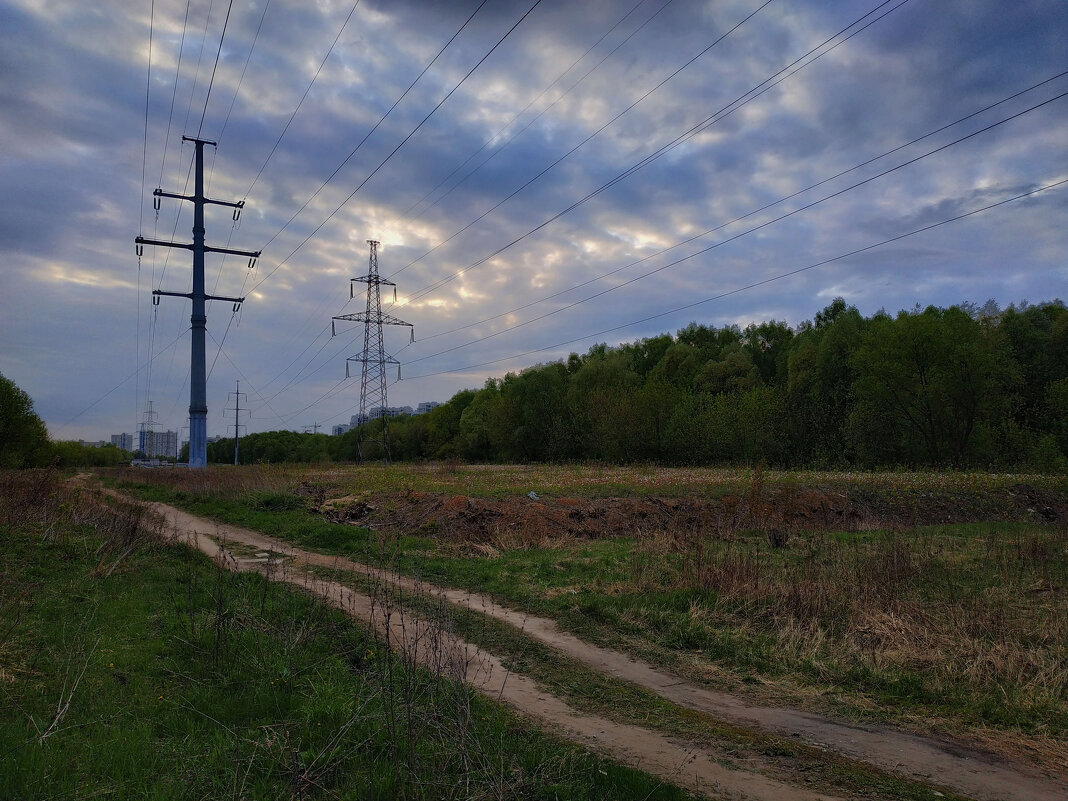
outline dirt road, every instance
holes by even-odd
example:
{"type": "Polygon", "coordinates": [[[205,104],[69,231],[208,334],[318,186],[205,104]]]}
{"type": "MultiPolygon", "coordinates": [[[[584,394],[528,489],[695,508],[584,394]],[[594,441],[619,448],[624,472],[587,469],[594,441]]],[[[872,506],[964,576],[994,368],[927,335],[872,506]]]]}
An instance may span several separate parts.
{"type": "MultiPolygon", "coordinates": [[[[1068,783],[1042,775],[1037,770],[946,740],[907,733],[889,727],[850,724],[802,711],[755,705],[728,694],[707,690],[624,654],[589,644],[561,630],[554,622],[506,608],[485,597],[456,589],[432,588],[449,602],[512,624],[528,635],[599,671],[643,687],[676,704],[751,728],[791,738],[906,778],[949,789],[985,801],[1065,801],[1068,797],[1068,783]]],[[[721,755],[707,753],[649,730],[582,713],[538,689],[532,680],[507,672],[497,657],[453,637],[447,650],[464,666],[458,673],[476,689],[548,724],[572,740],[709,797],[803,801],[831,797],[786,784],[755,772],[723,766],[721,755]]],[[[206,520],[162,504],[151,505],[185,541],[234,570],[259,572],[315,592],[350,614],[389,631],[407,647],[418,648],[434,634],[410,615],[376,613],[373,599],[335,582],[323,581],[305,568],[318,565],[388,580],[412,592],[427,592],[427,585],[342,558],[299,550],[259,533],[206,520]],[[261,553],[283,554],[284,559],[234,555],[249,549],[261,553]]]]}

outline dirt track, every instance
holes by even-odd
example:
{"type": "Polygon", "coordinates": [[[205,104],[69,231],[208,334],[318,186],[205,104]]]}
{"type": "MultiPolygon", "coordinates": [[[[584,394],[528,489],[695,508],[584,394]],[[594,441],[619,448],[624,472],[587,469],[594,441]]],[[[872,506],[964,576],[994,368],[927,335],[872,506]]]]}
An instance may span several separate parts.
{"type": "MultiPolygon", "coordinates": [[[[853,725],[801,711],[753,705],[728,694],[708,691],[618,652],[591,645],[560,630],[553,621],[526,615],[465,591],[431,588],[407,578],[388,576],[398,587],[417,592],[442,592],[449,603],[467,607],[520,627],[524,633],[598,670],[646,688],[679,705],[751,728],[795,739],[899,775],[985,800],[1066,801],[1068,784],[1044,776],[1030,767],[1014,764],[954,742],[905,733],[888,727],[853,725]]],[[[498,658],[453,637],[448,648],[464,666],[461,674],[474,688],[562,731],[568,738],[675,783],[711,797],[781,800],[831,798],[748,770],[723,767],[721,755],[709,754],[648,729],[616,723],[572,709],[559,699],[540,691],[530,679],[505,671],[498,658]]],[[[234,570],[259,572],[315,592],[350,614],[373,623],[414,648],[431,636],[425,625],[408,616],[382,617],[371,598],[335,582],[322,581],[304,568],[319,565],[387,579],[379,570],[345,559],[299,550],[259,533],[202,519],[162,504],[152,505],[187,542],[234,570]],[[228,549],[238,544],[260,551],[284,554],[284,560],[236,556],[228,549]]]]}

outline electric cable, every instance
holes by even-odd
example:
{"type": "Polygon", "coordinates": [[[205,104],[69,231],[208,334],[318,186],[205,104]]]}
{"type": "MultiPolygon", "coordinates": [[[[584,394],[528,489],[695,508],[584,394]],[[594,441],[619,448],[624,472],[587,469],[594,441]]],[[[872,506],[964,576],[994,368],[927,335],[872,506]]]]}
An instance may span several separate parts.
{"type": "MultiPolygon", "coordinates": [[[[286,223],[282,227],[278,232],[277,232],[267,241],[262,249],[264,249],[273,242],[276,237],[290,224],[291,224],[302,211],[337,174],[351,158],[378,126],[396,107],[403,98],[441,55],[444,51],[459,34],[466,27],[481,8],[485,4],[485,0],[482,2],[454,35],[450,39],[434,58],[427,65],[416,79],[405,91],[401,96],[371,130],[349,155],[320,186],[286,223]]],[[[607,32],[593,45],[578,59],[573,62],[571,66],[566,69],[563,73],[539,94],[537,98],[529,103],[526,108],[528,108],[548,91],[565,75],[614,30],[633,13],[636,9],[648,0],[639,0],[639,2],[607,32]]],[[[314,344],[317,339],[324,334],[329,327],[328,326],[323,328],[299,354],[273,379],[268,384],[268,386],[287,372],[314,344]]],[[[619,45],[611,51],[608,55],[613,53],[636,33],[639,31],[669,5],[674,0],[667,0],[652,16],[647,19],[619,45]]],[[[301,327],[298,333],[298,337],[307,326],[307,323],[319,316],[325,303],[324,302],[316,311],[301,327]]],[[[320,354],[327,344],[328,339],[311,358],[309,362],[313,361],[320,354]]],[[[296,379],[293,379],[275,393],[272,398],[292,385],[296,379]]],[[[473,154],[458,167],[457,170],[461,168],[472,158],[480,152],[481,148],[473,154]]],[[[589,75],[592,70],[587,73],[568,89],[568,93],[582,80],[589,75]]],[[[524,112],[519,112],[505,127],[524,112]]],[[[499,135],[504,129],[503,127],[495,136],[499,135]]],[[[604,62],[604,58],[594,68],[604,62]]],[[[302,373],[305,368],[302,368],[298,376],[302,373]]],[[[471,176],[474,171],[464,178],[471,176]]],[[[522,129],[526,129],[530,123],[522,129]]],[[[559,101],[560,97],[553,104],[559,101]]],[[[562,97],[567,94],[566,91],[562,97]]],[[[545,112],[543,111],[538,116],[545,112]]]]}
{"type": "MultiPolygon", "coordinates": [[[[838,31],[815,47],[811,49],[748,91],[743,93],[730,103],[713,113],[668,144],[663,146],[657,151],[647,156],[608,182],[537,226],[526,234],[519,237],[503,247],[472,264],[453,273],[451,277],[442,280],[434,284],[424,287],[400,303],[404,305],[424,297],[437,288],[455,279],[468,270],[482,264],[521,241],[595,196],[658,158],[686,139],[695,135],[715,122],[722,120],[728,113],[732,113],[784,80],[790,77],[849,40],[906,4],[910,0],[901,0],[889,10],[870,20],[825,50],[822,49],[844,34],[881,10],[894,0],[885,0],[872,9],[851,22],[844,28],[838,31]],[[810,61],[804,62],[814,53],[818,53],[810,61]]],[[[315,339],[301,353],[297,359],[310,349],[315,339]]]]}
{"type": "Polygon", "coordinates": [[[1068,178],[1027,191],[977,209],[929,224],[864,247],[758,281],[712,296],[616,326],[550,345],[489,361],[452,369],[411,376],[406,381],[454,373],[484,367],[554,349],[637,325],[694,308],[717,300],[737,294],[890,244],[907,238],[981,213],[1036,194],[1068,184],[1068,178]]]}
{"type": "MultiPolygon", "coordinates": [[[[640,7],[648,0],[639,0],[636,4],[581,55],[576,59],[520,111],[515,114],[477,149],[417,201],[407,208],[403,213],[407,218],[419,206],[472,160],[498,140],[501,135],[519,118],[541,99],[640,7]]],[[[419,219],[431,208],[435,206],[506,148],[515,139],[571,92],[608,59],[671,4],[674,0],[668,0],[611,50],[597,63],[550,104],[535,115],[520,129],[505,141],[488,157],[439,197],[419,212],[413,219],[419,219]]]]}
{"type": "Polygon", "coordinates": [[[682,246],[693,242],[796,197],[920,142],[994,108],[1054,81],[1068,74],[1066,70],[971,113],[853,166],[716,226],[612,270],[549,295],[480,320],[440,332],[419,335],[421,344],[443,336],[472,328],[518,312],[592,284],[682,246]]]}
{"type": "Polygon", "coordinates": [[[515,239],[485,256],[448,276],[413,293],[400,305],[405,305],[424,297],[467,272],[489,261],[604,191],[648,165],[673,148],[727,116],[762,94],[773,86],[811,64],[865,29],[906,4],[910,0],[901,0],[892,8],[855,31],[775,83],[770,83],[775,79],[855,26],[893,1],[886,0],[848,25],[767,79],[743,94],[671,142],[650,154],[598,188],[515,239]],[[752,94],[748,100],[740,101],[752,94]]]}
{"type": "Polygon", "coordinates": [[[260,249],[265,250],[303,211],[348,163],[364,144],[409,93],[419,81],[474,18],[489,0],[482,0],[461,26],[452,36],[397,99],[389,109],[383,114],[345,158],[278,231],[273,234],[260,249]]]}
{"type": "Polygon", "coordinates": [[[308,85],[282,130],[270,152],[259,169],[251,185],[244,195],[246,200],[276,151],[292,122],[319,76],[326,62],[336,46],[344,30],[347,26],[361,0],[356,0],[338,31],[333,41],[308,85]]]}
{"type": "Polygon", "coordinates": [[[332,212],[281,261],[249,291],[254,292],[284,265],[342,209],[356,194],[423,126],[430,118],[481,65],[540,4],[543,0],[536,0],[523,15],[438,103],[423,119],[360,183],[336,209],[332,212]]]}
{"type": "Polygon", "coordinates": [[[240,92],[251,57],[257,43],[268,8],[269,9],[271,0],[266,0],[265,4],[255,31],[250,48],[243,65],[237,85],[226,114],[218,138],[218,143],[222,141],[237,98],[240,92]]]}
{"type": "MultiPolygon", "coordinates": [[[[403,301],[400,305],[405,305],[421,298],[470,269],[485,262],[511,247],[616,183],[651,162],[689,137],[727,115],[723,113],[726,109],[731,113],[783,81],[811,64],[905,4],[909,0],[900,0],[891,8],[850,33],[827,49],[823,50],[829,44],[894,1],[884,1],[843,28],[777,72],[714,113],[668,144],[636,163],[607,183],[505,246],[472,264],[454,273],[449,277],[418,291],[403,301]],[[804,63],[804,59],[817,52],[815,57],[804,63]],[[795,67],[792,72],[787,72],[795,67]]],[[[314,339],[302,353],[306,352],[314,343],[314,339]]],[[[313,231],[309,238],[317,232],[313,231]]]]}
{"type": "Polygon", "coordinates": [[[534,183],[650,96],[688,67],[737,30],[775,0],[765,0],[763,3],[733,27],[718,37],[711,43],[676,69],[581,141],[521,185],[504,198],[447,238],[423,254],[395,272],[394,276],[404,271],[469,229],[512,198],[534,183]]]}
{"type": "Polygon", "coordinates": [[[229,0],[229,2],[220,38],[216,56],[204,102],[204,106],[198,130],[197,137],[201,136],[212,89],[225,36],[230,16],[232,10],[233,0],[229,0]]]}
{"type": "Polygon", "coordinates": [[[800,213],[924,159],[993,129],[1062,98],[1068,95],[1067,91],[950,142],[804,205],[705,247],[689,255],[671,262],[589,296],[525,321],[432,354],[407,361],[412,364],[455,351],[529,325],[588,302],[670,268],[800,213]]]}

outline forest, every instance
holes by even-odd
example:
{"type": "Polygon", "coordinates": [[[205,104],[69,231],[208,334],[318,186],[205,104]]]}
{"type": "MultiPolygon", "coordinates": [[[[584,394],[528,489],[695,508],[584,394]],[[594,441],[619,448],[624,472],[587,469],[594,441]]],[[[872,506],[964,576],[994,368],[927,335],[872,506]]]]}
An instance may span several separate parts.
{"type": "MultiPolygon", "coordinates": [[[[933,307],[865,317],[840,297],[796,329],[780,322],[718,328],[692,323],[678,331],[612,347],[599,343],[585,353],[488,380],[482,389],[462,391],[429,413],[389,420],[390,458],[401,461],[457,459],[474,462],[557,462],[580,461],[706,465],[763,462],[781,468],[892,468],[896,467],[1021,468],[1054,473],[1068,469],[1068,310],[1060,299],[1038,304],[933,307]]],[[[381,419],[339,437],[278,431],[243,436],[239,450],[241,463],[292,461],[353,461],[363,440],[363,458],[380,459],[381,419]]],[[[232,438],[209,444],[208,461],[233,462],[232,438]]]]}

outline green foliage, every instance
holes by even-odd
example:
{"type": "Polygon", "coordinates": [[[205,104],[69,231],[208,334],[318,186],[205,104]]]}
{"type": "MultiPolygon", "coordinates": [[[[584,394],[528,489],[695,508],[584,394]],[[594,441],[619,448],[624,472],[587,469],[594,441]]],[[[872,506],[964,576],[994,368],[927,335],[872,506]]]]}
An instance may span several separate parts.
{"type": "Polygon", "coordinates": [[[59,441],[52,446],[52,458],[59,467],[79,468],[90,467],[114,467],[133,458],[131,454],[110,444],[99,447],[89,446],[73,441],[59,441]]]}
{"type": "MultiPolygon", "coordinates": [[[[867,319],[839,297],[795,331],[781,321],[717,328],[694,322],[676,332],[613,347],[598,343],[586,353],[488,380],[481,390],[465,390],[428,414],[390,419],[391,458],[401,461],[426,459],[518,463],[583,461],[704,465],[766,462],[769,466],[830,468],[900,466],[1022,468],[1057,473],[1068,458],[1068,312],[1061,300],[999,311],[995,305],[916,309],[893,317],[881,311],[867,319]]],[[[382,420],[337,437],[276,431],[242,438],[241,463],[354,461],[358,456],[357,442],[381,437],[382,420]]],[[[232,462],[233,440],[223,440],[208,447],[210,461],[232,462]]],[[[364,447],[364,458],[381,458],[364,447]]]]}
{"type": "Polygon", "coordinates": [[[50,461],[50,445],[46,428],[43,422],[33,409],[33,403],[29,396],[9,379],[0,374],[0,468],[17,468],[42,466],[50,461]]]}
{"type": "Polygon", "coordinates": [[[4,714],[0,715],[0,799],[114,798],[129,799],[280,798],[355,798],[685,799],[682,791],[539,733],[504,707],[475,695],[456,678],[418,668],[408,652],[393,653],[379,637],[305,593],[253,574],[230,574],[183,546],[166,543],[145,529],[142,508],[102,505],[45,475],[0,473],[0,529],[5,535],[5,561],[0,573],[0,663],[4,714]]]}

